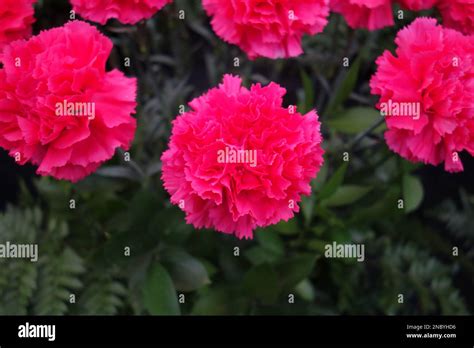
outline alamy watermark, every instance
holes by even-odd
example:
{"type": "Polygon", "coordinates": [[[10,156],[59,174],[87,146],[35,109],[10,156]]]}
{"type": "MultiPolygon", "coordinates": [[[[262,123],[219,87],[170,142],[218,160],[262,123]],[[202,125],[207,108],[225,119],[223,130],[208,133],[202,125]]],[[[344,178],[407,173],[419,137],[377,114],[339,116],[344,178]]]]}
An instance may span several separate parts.
{"type": "Polygon", "coordinates": [[[13,258],[30,259],[31,262],[38,262],[38,244],[17,244],[11,243],[7,241],[6,243],[0,245],[0,258],[6,258],[8,259],[13,258]]]}
{"type": "Polygon", "coordinates": [[[219,163],[229,163],[234,164],[238,163],[241,164],[246,163],[250,165],[250,167],[257,167],[257,150],[249,150],[241,149],[237,150],[233,148],[227,146],[224,150],[218,150],[217,155],[218,156],[217,161],[219,163]]]}
{"type": "Polygon", "coordinates": [[[365,244],[339,244],[334,242],[331,244],[325,244],[325,252],[324,254],[326,258],[356,258],[358,262],[363,262],[365,259],[365,244]]]}
{"type": "Polygon", "coordinates": [[[46,325],[31,324],[27,321],[24,325],[19,325],[18,330],[18,338],[32,338],[36,339],[41,338],[45,338],[51,342],[55,341],[56,335],[56,325],[46,325]]]}
{"type": "Polygon", "coordinates": [[[86,117],[90,119],[94,119],[96,115],[95,103],[91,102],[71,102],[64,100],[63,102],[59,102],[55,104],[56,111],[55,109],[56,116],[61,117],[67,116],[82,117],[86,117]]]}
{"type": "Polygon", "coordinates": [[[380,112],[382,116],[408,117],[412,117],[414,120],[418,120],[420,118],[421,108],[421,104],[418,102],[395,102],[390,99],[386,102],[382,102],[380,105],[380,112]]]}

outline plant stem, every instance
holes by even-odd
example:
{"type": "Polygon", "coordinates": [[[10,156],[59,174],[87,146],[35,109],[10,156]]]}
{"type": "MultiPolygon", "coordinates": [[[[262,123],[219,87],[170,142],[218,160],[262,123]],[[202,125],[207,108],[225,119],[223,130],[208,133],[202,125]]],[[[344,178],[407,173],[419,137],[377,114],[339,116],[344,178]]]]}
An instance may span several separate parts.
{"type": "Polygon", "coordinates": [[[380,120],[376,122],[376,123],[366,130],[358,135],[349,145],[348,148],[354,150],[354,149],[359,142],[364,138],[369,135],[376,129],[380,126],[386,121],[384,120],[386,119],[382,118],[380,120]]]}

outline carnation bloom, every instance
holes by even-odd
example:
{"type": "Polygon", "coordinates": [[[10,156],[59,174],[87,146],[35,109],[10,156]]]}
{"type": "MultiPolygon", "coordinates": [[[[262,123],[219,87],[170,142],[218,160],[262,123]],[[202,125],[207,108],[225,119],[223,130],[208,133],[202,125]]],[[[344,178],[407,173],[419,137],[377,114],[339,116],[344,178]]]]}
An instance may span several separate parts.
{"type": "Polygon", "coordinates": [[[295,212],[299,211],[298,203],[302,194],[307,195],[311,193],[310,180],[315,177],[323,162],[323,152],[321,145],[320,125],[316,112],[312,111],[303,116],[292,107],[282,108],[282,98],[287,91],[274,82],[265,87],[255,83],[250,89],[242,87],[240,78],[226,75],[222,84],[190,103],[192,110],[177,117],[174,121],[168,150],[162,155],[162,178],[166,189],[170,194],[172,203],[178,205],[185,211],[187,222],[198,228],[213,228],[223,233],[234,234],[239,238],[252,238],[254,229],[292,218],[295,212]]]}
{"type": "Polygon", "coordinates": [[[392,9],[392,0],[331,0],[331,10],[332,10],[343,15],[350,27],[355,29],[364,28],[371,30],[376,30],[388,26],[392,26],[394,23],[392,9]]]}
{"type": "Polygon", "coordinates": [[[458,153],[465,150],[474,155],[474,37],[467,37],[456,31],[438,26],[435,19],[419,18],[398,33],[396,40],[397,45],[396,56],[387,51],[377,60],[378,70],[371,80],[372,93],[381,97],[377,107],[385,110],[388,129],[384,136],[391,149],[410,161],[427,163],[437,165],[443,162],[446,170],[451,172],[462,171],[463,167],[458,153]]]}
{"type": "Polygon", "coordinates": [[[433,7],[439,1],[437,0],[397,0],[397,1],[402,7],[410,10],[417,11],[429,9],[433,7]]]}
{"type": "Polygon", "coordinates": [[[443,20],[443,25],[447,27],[455,29],[462,32],[462,33],[470,35],[474,34],[474,0],[440,0],[438,6],[442,16],[443,20]]]}
{"type": "Polygon", "coordinates": [[[118,147],[128,148],[133,138],[136,125],[136,120],[130,116],[135,110],[136,81],[126,77],[117,70],[106,72],[105,66],[113,44],[94,27],[84,22],[74,21],[62,27],[45,31],[27,41],[16,41],[4,49],[4,68],[0,70],[0,144],[20,165],[29,162],[39,166],[36,173],[75,182],[96,170],[101,163],[111,158],[118,147]]]}
{"type": "Polygon", "coordinates": [[[203,5],[208,15],[213,17],[211,24],[217,35],[227,42],[238,46],[248,54],[249,58],[253,59],[260,56],[271,58],[285,58],[298,56],[303,53],[301,39],[304,34],[314,34],[322,32],[327,23],[329,12],[328,0],[243,0],[239,1],[219,0],[203,0],[203,5]]]}
{"type": "Polygon", "coordinates": [[[70,0],[73,6],[73,10],[79,14],[84,18],[99,23],[104,24],[110,19],[114,18],[125,24],[135,24],[142,20],[151,18],[152,16],[172,0],[70,0]]]}
{"type": "Polygon", "coordinates": [[[5,45],[16,40],[29,37],[31,35],[32,25],[34,22],[34,9],[33,5],[37,0],[1,0],[0,7],[0,53],[5,45]]]}

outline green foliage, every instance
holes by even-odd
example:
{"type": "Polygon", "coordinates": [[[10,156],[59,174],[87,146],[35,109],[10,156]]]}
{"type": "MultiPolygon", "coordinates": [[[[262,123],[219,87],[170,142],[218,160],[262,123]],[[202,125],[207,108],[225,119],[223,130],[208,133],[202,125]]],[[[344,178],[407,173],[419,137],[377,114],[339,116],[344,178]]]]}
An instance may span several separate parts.
{"type": "Polygon", "coordinates": [[[371,191],[371,187],[355,185],[346,185],[344,186],[340,186],[333,195],[332,195],[327,199],[323,201],[323,204],[328,207],[336,207],[348,205],[353,204],[363,197],[371,191]]]}
{"type": "MultiPolygon", "coordinates": [[[[16,315],[27,314],[27,312],[30,300],[37,287],[37,277],[38,269],[37,264],[33,263],[28,260],[0,259],[0,314],[16,315]]],[[[0,244],[11,243],[28,244],[36,242],[36,230],[41,223],[41,214],[38,209],[22,211],[9,207],[6,213],[0,217],[0,244]]]]}
{"type": "Polygon", "coordinates": [[[83,261],[73,250],[62,243],[69,232],[66,223],[58,223],[52,219],[43,227],[41,214],[38,209],[22,211],[11,208],[0,218],[0,241],[3,245],[8,242],[12,244],[31,244],[42,245],[39,249],[38,262],[34,262],[29,259],[10,259],[2,260],[1,275],[0,307],[1,314],[27,314],[31,305],[33,307],[31,313],[43,315],[58,314],[65,314],[68,310],[68,302],[72,292],[81,288],[82,284],[78,277],[84,272],[83,261]]]}
{"type": "Polygon", "coordinates": [[[405,201],[405,209],[407,213],[413,211],[417,209],[421,203],[423,199],[423,187],[421,181],[417,178],[413,176],[409,175],[404,175],[403,180],[403,193],[405,201]]]}
{"type": "Polygon", "coordinates": [[[333,175],[328,181],[322,188],[320,193],[319,193],[318,197],[323,200],[330,197],[335,193],[343,182],[344,181],[344,177],[348,167],[348,163],[344,163],[339,167],[333,175]]]}
{"type": "Polygon", "coordinates": [[[81,314],[90,315],[113,315],[118,314],[120,310],[124,308],[125,304],[125,297],[128,293],[127,289],[117,275],[118,271],[112,269],[112,272],[96,271],[94,272],[84,280],[84,290],[79,300],[78,305],[81,314]]]}
{"type": "MultiPolygon", "coordinates": [[[[354,107],[336,114],[335,116],[328,119],[327,122],[328,126],[332,129],[347,134],[357,134],[363,132],[381,120],[380,112],[373,108],[367,107],[354,107]]],[[[383,127],[379,127],[378,131],[379,130],[383,127]]]]}
{"type": "Polygon", "coordinates": [[[210,283],[206,269],[200,261],[187,253],[183,250],[174,248],[173,249],[169,248],[160,253],[161,259],[163,263],[169,271],[177,290],[182,291],[192,291],[198,289],[203,286],[210,283]]]}
{"type": "Polygon", "coordinates": [[[410,245],[403,245],[386,249],[382,264],[384,285],[392,289],[392,294],[388,292],[384,297],[380,297],[381,305],[387,314],[414,314],[418,313],[429,314],[441,313],[447,315],[453,315],[466,314],[465,304],[461,298],[458,291],[453,284],[453,270],[428,255],[429,254],[410,245]],[[388,294],[393,295],[403,294],[405,302],[410,303],[412,306],[401,307],[393,303],[392,298],[387,296],[388,294]]]}
{"type": "Polygon", "coordinates": [[[465,191],[461,190],[460,195],[460,205],[459,209],[455,202],[451,200],[447,200],[441,203],[439,207],[436,210],[434,214],[439,220],[446,224],[449,231],[458,239],[464,239],[463,243],[470,247],[474,246],[474,196],[469,196],[465,191]]]}
{"type": "Polygon", "coordinates": [[[354,89],[356,85],[361,64],[361,57],[358,57],[355,61],[350,67],[347,72],[341,71],[338,77],[337,81],[340,81],[333,96],[330,100],[329,104],[325,113],[330,115],[338,110],[344,103],[354,89]]]}
{"type": "Polygon", "coordinates": [[[58,254],[52,254],[42,257],[38,277],[38,290],[33,300],[34,306],[34,313],[41,315],[56,315],[65,314],[68,310],[68,302],[70,298],[70,294],[82,287],[82,284],[78,277],[84,270],[83,264],[81,259],[71,248],[67,248],[58,254]]]}
{"type": "Polygon", "coordinates": [[[166,269],[161,264],[154,264],[150,268],[143,291],[143,299],[145,307],[151,314],[158,315],[178,315],[180,312],[176,291],[171,278],[166,269]]]}

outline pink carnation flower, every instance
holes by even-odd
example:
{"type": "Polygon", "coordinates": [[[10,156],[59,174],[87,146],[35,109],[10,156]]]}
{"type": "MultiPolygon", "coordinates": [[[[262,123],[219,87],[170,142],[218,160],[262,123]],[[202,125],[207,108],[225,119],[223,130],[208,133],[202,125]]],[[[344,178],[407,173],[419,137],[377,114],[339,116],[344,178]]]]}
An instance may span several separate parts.
{"type": "Polygon", "coordinates": [[[249,58],[253,59],[260,56],[274,59],[281,58],[295,57],[303,53],[301,42],[303,34],[314,34],[322,32],[327,23],[329,12],[328,0],[260,0],[256,1],[248,0],[235,1],[223,0],[203,0],[203,5],[208,15],[213,17],[211,24],[217,35],[227,42],[238,46],[248,54],[249,58]]]}
{"type": "Polygon", "coordinates": [[[34,10],[33,5],[37,0],[1,0],[0,7],[0,53],[5,45],[13,41],[31,36],[32,29],[32,25],[34,22],[34,10]]]}
{"type": "Polygon", "coordinates": [[[62,27],[45,31],[27,41],[16,41],[4,49],[4,67],[0,71],[0,144],[20,165],[29,162],[39,166],[36,173],[75,182],[93,172],[105,161],[111,158],[118,147],[128,149],[134,135],[136,120],[130,116],[135,110],[136,81],[126,77],[117,70],[106,72],[105,66],[113,44],[94,27],[84,22],[74,21],[62,27]]]}
{"type": "Polygon", "coordinates": [[[332,10],[343,15],[350,27],[355,29],[364,28],[371,30],[376,30],[388,26],[392,26],[394,23],[392,9],[392,0],[331,0],[331,10],[332,10]]]}
{"type": "Polygon", "coordinates": [[[287,91],[274,82],[265,87],[255,83],[249,90],[241,86],[241,78],[226,75],[222,84],[190,103],[192,110],[176,118],[173,123],[173,130],[168,149],[162,156],[164,186],[171,196],[171,202],[185,210],[187,222],[198,228],[213,228],[223,233],[234,234],[239,238],[252,238],[254,229],[290,219],[299,209],[300,195],[309,195],[311,191],[310,182],[317,174],[323,162],[323,151],[321,144],[320,124],[316,112],[312,111],[303,116],[292,108],[282,108],[282,98],[287,91]]]}
{"type": "Polygon", "coordinates": [[[114,18],[125,24],[135,24],[142,20],[150,18],[172,0],[70,0],[73,6],[73,10],[79,14],[84,18],[91,21],[105,24],[109,19],[114,18]]]}
{"type": "Polygon", "coordinates": [[[440,0],[438,6],[442,16],[443,20],[443,25],[447,27],[455,29],[465,34],[470,35],[474,34],[474,0],[440,0]]]}
{"type": "Polygon", "coordinates": [[[446,170],[452,172],[462,171],[463,167],[458,153],[465,150],[474,155],[474,37],[467,37],[456,31],[437,26],[435,19],[419,18],[398,33],[396,40],[397,45],[396,56],[387,51],[377,60],[378,70],[371,80],[372,93],[381,97],[377,106],[386,116],[388,130],[385,135],[388,146],[403,157],[413,162],[420,162],[437,165],[443,162],[446,170]]]}
{"type": "Polygon", "coordinates": [[[433,7],[439,1],[437,0],[397,0],[397,1],[402,7],[410,10],[417,11],[429,9],[433,7]]]}

